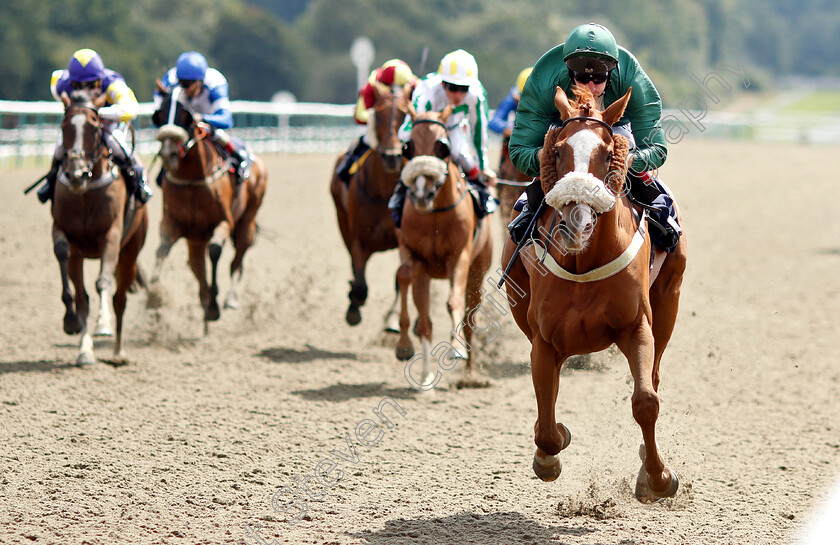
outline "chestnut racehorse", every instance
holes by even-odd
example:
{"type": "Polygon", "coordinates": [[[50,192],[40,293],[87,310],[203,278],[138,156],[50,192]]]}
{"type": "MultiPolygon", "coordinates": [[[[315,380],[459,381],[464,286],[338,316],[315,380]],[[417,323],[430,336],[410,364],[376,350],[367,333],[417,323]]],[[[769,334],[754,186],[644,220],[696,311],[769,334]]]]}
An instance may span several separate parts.
{"type": "MultiPolygon", "coordinates": [[[[231,284],[224,304],[225,308],[238,308],[238,286],[242,276],[244,255],[254,241],[256,230],[256,215],[266,191],[267,177],[265,166],[259,158],[255,158],[249,178],[238,185],[226,161],[207,136],[205,129],[197,123],[188,108],[177,99],[181,89],[176,86],[170,94],[158,86],[164,98],[156,115],[162,116],[157,138],[161,143],[160,155],[163,166],[163,215],[160,227],[160,244],[157,250],[155,268],[151,280],[153,294],[160,291],[159,279],[164,262],[175,242],[183,237],[187,240],[190,266],[199,284],[199,295],[204,313],[204,332],[208,331],[208,322],[218,320],[221,314],[218,303],[217,267],[223,246],[228,237],[232,238],[235,254],[230,266],[231,284]],[[206,260],[208,253],[211,265],[210,283],[207,279],[206,260]]],[[[150,298],[153,307],[160,302],[156,298],[150,298]]]]}
{"type": "Polygon", "coordinates": [[[492,259],[492,242],[489,218],[478,219],[466,181],[451,156],[445,123],[452,112],[452,107],[448,106],[441,112],[418,113],[409,106],[413,126],[404,153],[409,160],[403,169],[402,180],[408,189],[401,226],[397,231],[400,250],[401,266],[398,272],[401,299],[400,334],[395,355],[402,360],[411,359],[415,351],[408,335],[409,322],[407,295],[410,286],[419,316],[414,330],[421,340],[422,374],[421,381],[411,383],[419,389],[432,389],[441,375],[430,378],[430,359],[466,358],[465,376],[469,381],[472,377],[472,355],[470,343],[474,324],[474,313],[481,301],[481,284],[492,259]],[[438,347],[431,348],[432,326],[430,315],[430,282],[432,278],[449,280],[450,290],[447,306],[451,319],[450,344],[444,347],[445,355],[437,355],[438,347]],[[455,342],[462,328],[467,354],[463,353],[455,342]]]}
{"type": "MultiPolygon", "coordinates": [[[[538,413],[535,429],[536,449],[533,466],[536,474],[545,481],[555,480],[562,470],[558,453],[569,445],[571,435],[567,427],[554,421],[561,366],[569,356],[598,352],[615,343],[628,360],[633,380],[632,413],[642,431],[641,466],[636,485],[636,497],[645,502],[674,495],[679,485],[676,473],[665,465],[654,435],[659,408],[660,361],[675,324],[686,257],[686,241],[683,235],[675,251],[667,256],[656,278],[650,275],[651,245],[644,219],[635,217],[625,187],[627,140],[620,136],[613,137],[611,126],[621,118],[631,91],[601,113],[587,89],[576,87],[576,100],[571,102],[559,86],[554,101],[564,124],[549,129],[541,155],[541,184],[546,197],[535,222],[538,228],[511,267],[507,281],[507,291],[515,321],[531,342],[531,363],[538,413]]],[[[507,265],[516,252],[512,239],[507,239],[501,260],[507,265]]]]}
{"type": "Polygon", "coordinates": [[[137,257],[145,241],[148,223],[147,211],[144,205],[128,197],[126,187],[117,167],[110,162],[108,149],[103,144],[103,129],[98,111],[106,102],[107,96],[103,94],[93,98],[84,91],[75,91],[70,99],[64,95],[65,114],[61,125],[63,153],[52,206],[54,252],[60,267],[62,286],[62,300],[65,306],[64,331],[68,334],[81,333],[80,351],[76,363],[81,366],[96,363],[92,340],[87,329],[89,299],[84,284],[83,262],[85,258],[100,260],[100,271],[95,285],[100,299],[99,315],[93,335],[114,336],[113,319],[116,314],[114,355],[122,360],[122,327],[128,289],[138,276],[137,257]]]}
{"type": "MultiPolygon", "coordinates": [[[[361,165],[351,175],[349,184],[345,184],[335,173],[342,156],[336,162],[330,187],[343,240],[350,254],[353,278],[349,295],[350,302],[346,315],[346,321],[351,325],[357,325],[362,319],[360,308],[366,301],[368,294],[365,272],[367,263],[373,253],[385,251],[398,247],[394,223],[387,205],[399,178],[403,163],[402,144],[397,134],[407,112],[406,106],[411,88],[393,87],[391,93],[382,93],[374,85],[375,101],[367,125],[371,150],[362,158],[361,165]]],[[[397,284],[397,293],[385,319],[385,330],[397,332],[397,309],[399,288],[397,284]]]]}

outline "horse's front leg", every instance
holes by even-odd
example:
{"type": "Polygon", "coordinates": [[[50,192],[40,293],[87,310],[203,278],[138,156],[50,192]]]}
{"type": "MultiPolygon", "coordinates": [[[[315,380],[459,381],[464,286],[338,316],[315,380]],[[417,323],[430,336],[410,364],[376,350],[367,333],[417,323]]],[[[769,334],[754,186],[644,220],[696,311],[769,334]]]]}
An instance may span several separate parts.
{"type": "Polygon", "coordinates": [[[422,384],[432,386],[437,375],[431,371],[432,325],[430,314],[430,283],[431,279],[427,271],[423,268],[415,265],[411,286],[412,294],[418,314],[416,326],[416,334],[420,338],[422,355],[422,384]]]}
{"type": "Polygon", "coordinates": [[[78,251],[71,251],[68,263],[68,269],[70,280],[74,287],[76,294],[75,298],[76,308],[81,325],[81,334],[79,352],[76,363],[79,366],[91,365],[96,363],[96,359],[93,351],[93,340],[87,329],[87,320],[89,313],[89,299],[84,284],[84,280],[83,267],[84,259],[78,251]]]}
{"type": "Polygon", "coordinates": [[[536,396],[538,415],[535,425],[535,443],[537,447],[534,457],[533,466],[536,475],[544,481],[552,481],[558,478],[562,470],[562,465],[558,454],[570,444],[571,434],[564,424],[556,422],[555,406],[559,388],[559,372],[563,360],[557,353],[553,346],[538,335],[532,341],[531,362],[532,379],[536,396]]]}
{"type": "MultiPolygon", "coordinates": [[[[206,335],[208,331],[208,322],[213,319],[209,308],[210,304],[210,291],[207,279],[206,264],[207,244],[203,241],[188,241],[188,260],[192,271],[199,285],[199,297],[204,315],[204,334],[206,335]]],[[[217,314],[215,319],[218,319],[218,305],[217,308],[217,314]]]]}
{"type": "Polygon", "coordinates": [[[678,489],[679,481],[676,473],[666,467],[655,438],[655,427],[659,410],[659,399],[653,384],[654,342],[650,322],[643,318],[634,330],[623,336],[617,344],[628,360],[634,383],[634,389],[632,397],[632,410],[634,418],[641,428],[644,443],[640,453],[642,464],[637,480],[636,497],[641,501],[645,502],[673,496],[678,489]]]}
{"type": "Polygon", "coordinates": [[[217,278],[218,263],[226,240],[230,237],[231,225],[228,221],[222,221],[214,230],[208,248],[208,253],[211,265],[210,283],[207,302],[205,306],[205,321],[217,321],[220,317],[220,308],[217,301],[219,291],[218,287],[217,278]]]}
{"type": "Polygon", "coordinates": [[[453,347],[453,357],[469,360],[469,353],[471,349],[470,343],[472,335],[472,329],[466,319],[465,306],[465,300],[471,257],[471,247],[464,249],[458,257],[450,278],[450,292],[447,304],[447,309],[451,319],[452,328],[450,341],[453,347]],[[465,350],[459,350],[457,345],[462,345],[465,350]],[[463,329],[463,337],[459,332],[463,329]]]}
{"type": "Polygon", "coordinates": [[[54,253],[58,262],[60,271],[62,287],[61,298],[66,310],[63,321],[63,330],[69,335],[77,334],[84,329],[85,324],[78,312],[75,299],[76,295],[71,285],[69,277],[68,264],[71,252],[70,244],[64,232],[54,226],[52,236],[53,234],[54,253]]]}
{"type": "Polygon", "coordinates": [[[113,299],[116,292],[116,268],[119,257],[122,234],[122,218],[117,218],[112,227],[107,233],[101,259],[100,271],[96,283],[96,287],[100,301],[100,306],[96,326],[94,330],[94,336],[112,336],[114,332],[114,324],[113,299]]]}
{"type": "Polygon", "coordinates": [[[395,289],[394,298],[385,316],[384,323],[385,321],[384,331],[390,333],[399,333],[399,306],[401,298],[400,297],[401,292],[398,275],[395,275],[395,289]]]}
{"type": "Polygon", "coordinates": [[[349,293],[350,304],[346,313],[346,321],[350,326],[358,325],[361,321],[360,307],[364,305],[368,296],[368,287],[365,276],[367,263],[372,253],[361,245],[360,239],[356,238],[350,244],[351,263],[353,275],[353,279],[351,282],[351,289],[349,293]]]}
{"type": "Polygon", "coordinates": [[[412,278],[412,261],[409,252],[401,245],[399,249],[401,264],[397,272],[397,280],[399,288],[400,305],[399,328],[399,337],[396,349],[396,356],[399,360],[404,361],[409,360],[414,354],[414,348],[408,333],[410,322],[408,311],[407,295],[412,278]]]}

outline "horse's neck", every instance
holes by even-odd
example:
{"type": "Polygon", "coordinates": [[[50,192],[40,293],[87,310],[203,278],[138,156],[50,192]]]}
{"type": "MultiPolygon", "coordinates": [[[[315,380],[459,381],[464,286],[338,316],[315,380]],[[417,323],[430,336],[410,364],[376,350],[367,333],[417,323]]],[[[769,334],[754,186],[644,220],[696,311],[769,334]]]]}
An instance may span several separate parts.
{"type": "Polygon", "coordinates": [[[211,174],[215,169],[218,159],[218,153],[214,148],[213,144],[206,139],[199,139],[186,151],[175,174],[180,177],[187,179],[201,179],[211,174]]]}
{"type": "Polygon", "coordinates": [[[401,169],[397,169],[393,172],[389,172],[385,167],[384,161],[378,151],[373,149],[370,156],[364,163],[358,172],[359,180],[364,187],[365,191],[370,197],[387,199],[393,194],[394,188],[400,176],[401,169]]]}

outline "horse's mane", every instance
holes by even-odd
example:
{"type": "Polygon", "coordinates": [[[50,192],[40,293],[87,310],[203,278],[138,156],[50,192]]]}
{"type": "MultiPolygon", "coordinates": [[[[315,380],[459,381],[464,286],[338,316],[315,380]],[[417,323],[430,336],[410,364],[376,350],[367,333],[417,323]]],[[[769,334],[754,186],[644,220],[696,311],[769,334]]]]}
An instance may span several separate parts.
{"type": "MultiPolygon", "coordinates": [[[[559,125],[551,125],[546,133],[543,147],[539,153],[540,167],[540,179],[544,194],[549,192],[560,177],[556,171],[555,147],[560,138],[563,127],[559,125]]],[[[617,196],[622,193],[627,168],[626,159],[629,148],[629,141],[621,135],[613,135],[613,153],[605,183],[617,196]]],[[[590,117],[598,109],[594,98],[589,89],[580,85],[575,85],[573,89],[576,98],[569,102],[573,109],[576,109],[579,116],[590,117]]]]}

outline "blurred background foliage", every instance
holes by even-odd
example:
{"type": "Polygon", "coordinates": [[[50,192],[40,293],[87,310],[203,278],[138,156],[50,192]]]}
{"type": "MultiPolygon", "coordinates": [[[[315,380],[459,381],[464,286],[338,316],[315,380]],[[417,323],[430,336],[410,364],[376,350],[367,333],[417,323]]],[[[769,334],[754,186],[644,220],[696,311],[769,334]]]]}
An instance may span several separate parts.
{"type": "Polygon", "coordinates": [[[356,36],[369,36],[376,46],[375,66],[393,57],[405,59],[417,73],[433,71],[443,54],[461,47],[473,53],[493,107],[505,95],[521,69],[534,63],[546,51],[562,41],[576,24],[594,21],[611,28],[619,43],[635,54],[661,91],[667,107],[695,88],[690,77],[742,63],[750,77],[752,90],[769,89],[782,77],[840,77],[840,7],[836,0],[645,0],[608,1],[534,0],[513,3],[505,0],[79,0],[2,0],[0,7],[0,100],[48,100],[51,70],[65,67],[73,51],[86,46],[99,51],[108,67],[121,72],[142,102],[151,100],[154,82],[184,50],[197,50],[228,77],[233,100],[269,100],[278,90],[290,91],[302,102],[354,103],[356,95],[356,71],[347,52],[356,36]],[[421,68],[423,48],[428,48],[428,58],[421,68]]]}

